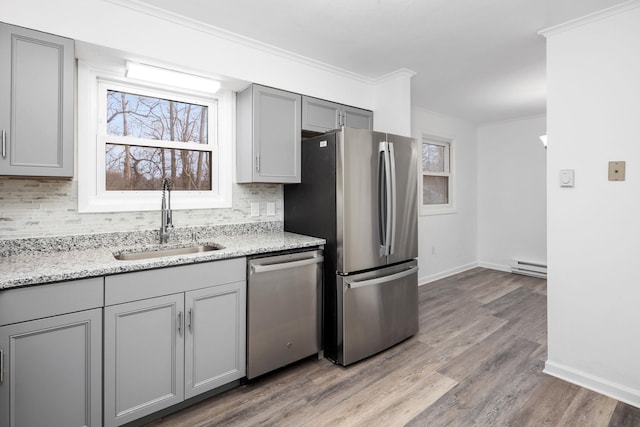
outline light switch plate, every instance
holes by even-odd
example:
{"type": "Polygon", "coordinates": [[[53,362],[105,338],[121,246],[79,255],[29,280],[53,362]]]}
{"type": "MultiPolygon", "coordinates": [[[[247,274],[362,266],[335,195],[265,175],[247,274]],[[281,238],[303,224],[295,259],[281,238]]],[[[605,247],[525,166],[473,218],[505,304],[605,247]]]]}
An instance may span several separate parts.
{"type": "Polygon", "coordinates": [[[560,170],[559,176],[560,186],[563,187],[573,187],[574,185],[574,170],[572,169],[566,169],[564,170],[560,170]]]}
{"type": "Polygon", "coordinates": [[[608,178],[609,181],[625,181],[625,161],[609,161],[608,178]]]}

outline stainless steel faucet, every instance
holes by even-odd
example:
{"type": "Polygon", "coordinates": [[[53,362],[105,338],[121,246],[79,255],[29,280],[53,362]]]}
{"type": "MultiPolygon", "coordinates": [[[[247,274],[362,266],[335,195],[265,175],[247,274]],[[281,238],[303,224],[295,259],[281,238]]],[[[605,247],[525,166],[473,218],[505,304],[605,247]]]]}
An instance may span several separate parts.
{"type": "Polygon", "coordinates": [[[161,227],[159,232],[160,240],[161,244],[167,243],[169,237],[174,227],[172,223],[171,196],[171,182],[169,178],[164,178],[163,181],[162,197],[161,210],[161,227]],[[168,193],[168,197],[166,197],[166,193],[168,193]]]}

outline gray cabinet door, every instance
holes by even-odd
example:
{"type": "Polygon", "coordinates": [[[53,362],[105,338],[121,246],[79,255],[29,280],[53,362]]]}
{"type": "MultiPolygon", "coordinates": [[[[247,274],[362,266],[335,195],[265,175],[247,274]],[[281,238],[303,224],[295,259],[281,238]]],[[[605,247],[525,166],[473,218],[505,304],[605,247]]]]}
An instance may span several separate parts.
{"type": "Polygon", "coordinates": [[[145,300],[105,307],[104,344],[104,426],[115,426],[123,424],[178,403],[184,399],[184,294],[176,294],[145,300]]]}
{"type": "Polygon", "coordinates": [[[373,130],[373,112],[371,111],[348,106],[343,106],[343,122],[344,126],[357,129],[364,129],[373,130]]]}
{"type": "Polygon", "coordinates": [[[63,177],[73,177],[74,127],[74,76],[75,64],[73,40],[5,24],[0,24],[0,129],[2,133],[0,160],[0,175],[63,177]]]}
{"type": "Polygon", "coordinates": [[[310,97],[304,96],[302,110],[302,129],[317,132],[324,132],[336,129],[340,126],[340,105],[335,103],[310,97]]]}
{"type": "Polygon", "coordinates": [[[333,130],[343,126],[359,129],[373,130],[373,112],[368,110],[348,106],[320,99],[304,96],[302,102],[302,129],[315,132],[325,132],[333,130]]]}
{"type": "Polygon", "coordinates": [[[237,152],[237,182],[286,183],[300,183],[301,105],[301,95],[258,85],[252,85],[237,96],[237,152]]]}
{"type": "Polygon", "coordinates": [[[244,281],[189,292],[185,293],[186,307],[185,377],[185,398],[189,398],[245,376],[246,288],[244,281]]]}
{"type": "Polygon", "coordinates": [[[0,351],[3,359],[4,369],[0,383],[0,425],[18,427],[73,427],[101,425],[102,353],[102,308],[85,311],[0,327],[0,351]]]}

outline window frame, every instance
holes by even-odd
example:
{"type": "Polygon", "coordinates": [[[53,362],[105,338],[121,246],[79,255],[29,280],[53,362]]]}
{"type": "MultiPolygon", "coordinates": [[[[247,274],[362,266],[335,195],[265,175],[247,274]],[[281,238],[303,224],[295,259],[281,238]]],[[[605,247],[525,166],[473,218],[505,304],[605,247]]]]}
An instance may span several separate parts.
{"type": "Polygon", "coordinates": [[[118,72],[93,67],[84,60],[78,59],[78,209],[79,213],[100,212],[124,212],[156,210],[160,209],[161,190],[129,191],[106,191],[105,143],[124,143],[130,145],[185,149],[211,152],[212,158],[211,166],[212,190],[180,190],[172,193],[172,209],[203,209],[231,207],[232,160],[235,96],[231,91],[221,89],[214,95],[125,78],[124,71],[118,72]],[[107,135],[106,123],[107,93],[109,89],[202,105],[209,107],[208,144],[161,141],[107,135]],[[212,123],[217,123],[217,128],[213,129],[212,123]],[[217,113],[217,119],[211,116],[217,113]]]}
{"type": "Polygon", "coordinates": [[[450,214],[456,212],[455,203],[454,185],[455,181],[455,144],[453,139],[423,133],[420,143],[420,152],[418,170],[420,215],[431,215],[450,214]],[[424,204],[423,195],[424,188],[423,181],[423,176],[436,176],[447,177],[448,203],[442,204],[424,204]],[[427,144],[436,145],[444,147],[445,155],[445,172],[435,172],[423,171],[423,144],[427,144]]]}

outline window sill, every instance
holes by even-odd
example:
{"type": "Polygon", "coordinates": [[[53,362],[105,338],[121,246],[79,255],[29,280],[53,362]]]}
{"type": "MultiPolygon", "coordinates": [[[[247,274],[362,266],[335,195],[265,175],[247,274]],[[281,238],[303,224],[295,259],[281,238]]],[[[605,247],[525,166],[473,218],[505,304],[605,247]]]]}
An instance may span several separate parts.
{"type": "Polygon", "coordinates": [[[446,205],[444,206],[420,206],[420,216],[444,215],[451,214],[455,214],[458,210],[453,206],[446,205]]]}

